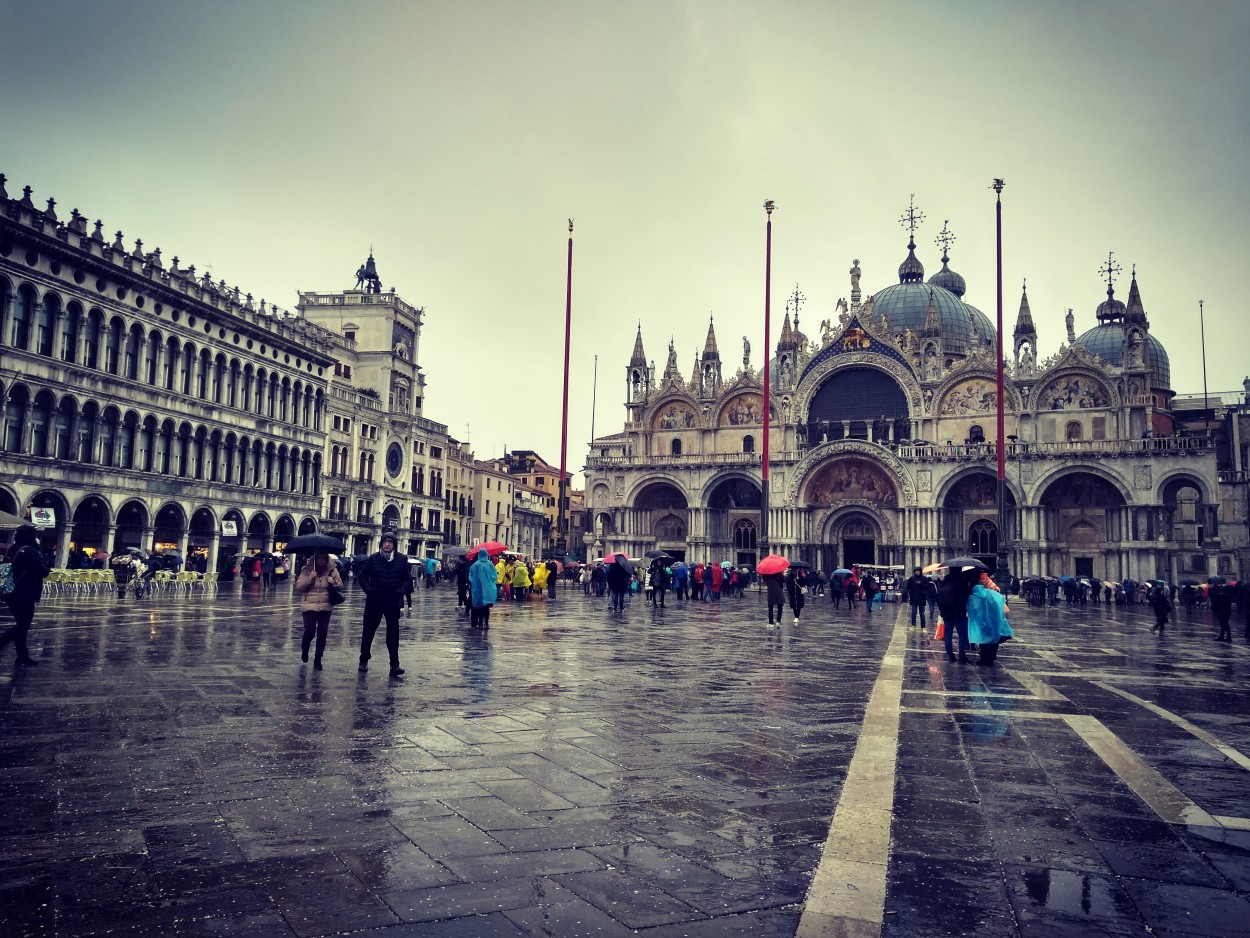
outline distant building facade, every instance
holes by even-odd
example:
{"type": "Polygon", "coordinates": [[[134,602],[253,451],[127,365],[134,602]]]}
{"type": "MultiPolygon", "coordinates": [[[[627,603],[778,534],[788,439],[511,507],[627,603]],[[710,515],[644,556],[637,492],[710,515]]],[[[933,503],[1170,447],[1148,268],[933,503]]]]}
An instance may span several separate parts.
{"type": "MultiPolygon", "coordinates": [[[[1066,341],[1057,354],[1041,362],[1027,293],[1022,295],[1013,334],[1006,343],[1007,531],[1000,531],[996,509],[995,332],[989,318],[964,300],[965,284],[943,251],[941,270],[926,281],[912,239],[896,283],[862,297],[859,261],[852,266],[850,300],[840,300],[810,340],[787,312],[776,346],[767,353],[771,392],[769,540],[773,549],[829,570],[858,563],[913,568],[961,552],[992,560],[1005,536],[1012,573],[1182,580],[1218,570],[1241,574],[1246,510],[1238,507],[1213,437],[1178,431],[1168,356],[1151,332],[1135,274],[1125,303],[1115,298],[1111,273],[1095,325],[1078,337],[1069,312],[1066,341]]],[[[724,363],[712,323],[689,378],[681,374],[672,345],[662,373],[646,360],[640,327],[626,370],[626,420],[622,431],[593,440],[585,471],[587,507],[595,553],[621,549],[636,557],[654,548],[691,559],[753,564],[761,553],[763,372],[753,366],[745,339],[741,368],[724,363]]]]}

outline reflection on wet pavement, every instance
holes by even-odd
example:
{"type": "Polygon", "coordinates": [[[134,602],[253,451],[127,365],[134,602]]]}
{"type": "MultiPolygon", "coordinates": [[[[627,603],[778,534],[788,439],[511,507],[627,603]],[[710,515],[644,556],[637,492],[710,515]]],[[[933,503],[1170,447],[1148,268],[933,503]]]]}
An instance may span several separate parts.
{"type": "Polygon", "coordinates": [[[1245,935],[1250,916],[1249,705],[1245,698],[1250,652],[1214,643],[1207,623],[1196,615],[1159,640],[1136,609],[1012,609],[1018,636],[991,670],[947,662],[939,647],[892,612],[870,619],[812,601],[801,624],[766,630],[761,597],[656,611],[636,601],[622,616],[579,594],[497,609],[487,634],[466,629],[449,588],[417,593],[413,617],[401,621],[405,682],[355,670],[359,595],[336,613],[322,673],[299,661],[299,628],[288,593],[234,589],[121,603],[111,596],[54,597],[40,606],[31,645],[43,668],[0,672],[0,781],[8,810],[0,815],[0,935],[269,935],[797,935],[820,923],[845,935],[1245,935]],[[876,897],[872,921],[842,917],[830,889],[876,897]]]}

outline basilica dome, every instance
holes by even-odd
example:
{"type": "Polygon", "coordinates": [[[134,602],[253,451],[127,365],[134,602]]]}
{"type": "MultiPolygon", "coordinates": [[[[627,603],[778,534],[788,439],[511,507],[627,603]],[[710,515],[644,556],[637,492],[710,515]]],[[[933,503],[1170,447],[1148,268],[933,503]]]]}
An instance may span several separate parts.
{"type": "MultiPolygon", "coordinates": [[[[1092,328],[1077,338],[1076,343],[1115,367],[1121,367],[1123,363],[1124,324],[1117,321],[1105,321],[1092,328]]],[[[1143,358],[1145,365],[1151,371],[1151,388],[1171,390],[1170,379],[1170,362],[1166,350],[1159,340],[1147,332],[1143,358]]]]}
{"type": "Polygon", "coordinates": [[[976,347],[988,344],[992,347],[995,341],[994,327],[986,315],[961,299],[965,286],[963,277],[949,269],[946,264],[928,283],[924,283],[924,268],[914,254],[914,241],[908,243],[909,254],[899,269],[900,283],[883,288],[873,296],[873,312],[888,316],[891,333],[904,333],[910,328],[918,337],[923,333],[930,304],[934,306],[945,354],[967,355],[976,347]]]}

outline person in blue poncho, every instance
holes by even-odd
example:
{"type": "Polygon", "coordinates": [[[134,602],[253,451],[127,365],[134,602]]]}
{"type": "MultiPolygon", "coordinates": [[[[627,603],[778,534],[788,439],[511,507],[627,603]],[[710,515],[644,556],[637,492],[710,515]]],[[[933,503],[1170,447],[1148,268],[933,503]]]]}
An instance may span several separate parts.
{"type": "Polygon", "coordinates": [[[968,626],[968,642],[977,644],[979,649],[978,665],[991,666],[995,663],[1000,643],[1013,637],[1013,633],[1007,621],[1007,609],[1005,599],[997,590],[987,576],[983,575],[973,587],[967,602],[968,626]]]}
{"type": "Polygon", "coordinates": [[[497,601],[497,583],[498,573],[496,567],[491,561],[487,551],[483,549],[478,551],[477,558],[469,570],[470,600],[471,604],[470,628],[488,629],[491,606],[497,601]]]}

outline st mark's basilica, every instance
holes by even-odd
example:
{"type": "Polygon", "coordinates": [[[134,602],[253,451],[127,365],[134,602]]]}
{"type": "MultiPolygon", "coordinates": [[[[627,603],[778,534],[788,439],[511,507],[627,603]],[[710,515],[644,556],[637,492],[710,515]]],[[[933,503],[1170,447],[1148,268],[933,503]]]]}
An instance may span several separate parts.
{"type": "MultiPolygon", "coordinates": [[[[948,230],[938,236],[942,266],[928,278],[916,253],[915,222],[896,281],[864,295],[858,259],[850,269],[850,294],[809,338],[788,313],[768,360],[771,402],[769,539],[773,550],[829,570],[854,564],[919,566],[955,552],[992,557],[998,550],[995,333],[992,320],[965,300],[965,279],[950,267],[948,230]]],[[[1096,307],[1096,324],[1078,336],[1069,310],[1066,341],[1050,359],[1038,360],[1038,332],[1024,291],[1010,336],[1004,336],[1009,567],[1014,574],[1181,579],[1236,572],[1239,551],[1220,537],[1221,476],[1213,437],[1184,432],[1175,414],[1168,354],[1152,331],[1135,270],[1123,302],[1115,295],[1116,264],[1108,258],[1105,297],[1096,307]]],[[[586,492],[597,547],[640,555],[655,548],[689,560],[753,564],[760,552],[762,377],[744,336],[741,362],[728,360],[710,321],[705,345],[686,376],[671,342],[662,372],[647,362],[641,323],[626,371],[626,418],[623,430],[593,440],[586,470],[586,492]]]]}

